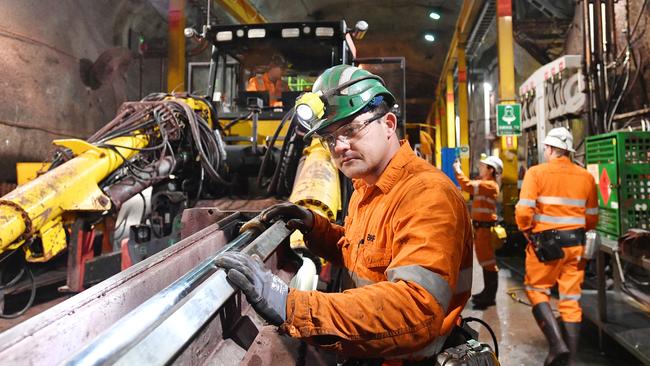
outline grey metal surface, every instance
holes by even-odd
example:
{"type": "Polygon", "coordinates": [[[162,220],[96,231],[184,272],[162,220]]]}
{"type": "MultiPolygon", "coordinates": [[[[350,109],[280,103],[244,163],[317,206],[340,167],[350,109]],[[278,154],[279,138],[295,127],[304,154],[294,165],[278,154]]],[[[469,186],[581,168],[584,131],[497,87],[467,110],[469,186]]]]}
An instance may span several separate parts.
{"type": "MultiPolygon", "coordinates": [[[[218,270],[194,291],[185,303],[118,361],[116,365],[139,365],[143,364],[156,365],[166,364],[175,357],[203,326],[211,318],[221,309],[228,299],[234,295],[236,291],[226,280],[225,271],[218,270]]],[[[289,237],[290,232],[282,221],[278,221],[242,251],[248,254],[256,254],[265,259],[271,255],[282,241],[289,237]]]]}
{"type": "Polygon", "coordinates": [[[614,291],[607,291],[606,298],[608,304],[607,313],[607,322],[602,322],[598,316],[598,294],[593,290],[583,290],[581,301],[584,311],[584,316],[596,324],[600,332],[604,332],[616,341],[641,361],[644,365],[650,365],[650,316],[646,313],[644,313],[632,298],[622,293],[614,291]]]}
{"type": "MultiPolygon", "coordinates": [[[[214,264],[215,254],[204,261],[163,290],[152,297],[122,318],[115,324],[96,338],[65,363],[72,365],[100,365],[114,362],[144,338],[175,311],[177,307],[207,276],[216,271],[214,264]]],[[[250,243],[257,233],[250,230],[241,234],[218,252],[240,249],[250,243]]]]}
{"type": "Polygon", "coordinates": [[[234,214],[216,224],[212,225],[97,285],[0,334],[0,359],[3,365],[47,365],[58,364],[82,347],[133,309],[193,268],[204,259],[218,251],[226,242],[240,215],[234,214]]]}

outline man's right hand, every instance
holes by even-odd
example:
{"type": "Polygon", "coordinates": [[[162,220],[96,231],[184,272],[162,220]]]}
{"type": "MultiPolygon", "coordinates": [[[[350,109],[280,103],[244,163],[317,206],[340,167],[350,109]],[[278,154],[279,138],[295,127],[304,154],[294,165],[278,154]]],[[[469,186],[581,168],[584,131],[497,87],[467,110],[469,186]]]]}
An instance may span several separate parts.
{"type": "Polygon", "coordinates": [[[314,221],[314,217],[312,211],[289,202],[274,205],[263,211],[260,215],[260,220],[264,222],[271,223],[280,218],[285,218],[287,228],[294,230],[298,230],[304,234],[308,233],[313,229],[314,221]]]}

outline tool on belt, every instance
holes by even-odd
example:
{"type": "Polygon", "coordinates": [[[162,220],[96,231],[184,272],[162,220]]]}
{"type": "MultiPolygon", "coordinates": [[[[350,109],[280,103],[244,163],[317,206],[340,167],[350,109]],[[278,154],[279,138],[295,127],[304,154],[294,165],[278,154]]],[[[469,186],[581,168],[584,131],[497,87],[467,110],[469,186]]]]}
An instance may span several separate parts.
{"type": "Polygon", "coordinates": [[[490,244],[492,248],[496,250],[501,248],[505,242],[507,238],[507,233],[504,227],[496,221],[481,221],[473,220],[472,222],[474,229],[482,228],[486,228],[490,230],[490,244]]]}
{"type": "Polygon", "coordinates": [[[570,247],[578,245],[583,245],[585,241],[585,230],[581,228],[582,229],[564,230],[547,230],[531,235],[535,253],[540,262],[548,262],[560,259],[564,257],[563,247],[570,247]]]}

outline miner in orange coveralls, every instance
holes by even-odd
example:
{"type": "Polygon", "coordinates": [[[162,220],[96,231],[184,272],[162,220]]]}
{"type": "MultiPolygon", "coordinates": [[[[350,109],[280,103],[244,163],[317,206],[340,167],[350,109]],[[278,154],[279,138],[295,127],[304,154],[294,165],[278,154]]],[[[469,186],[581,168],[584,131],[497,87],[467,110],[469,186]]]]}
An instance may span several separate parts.
{"type": "Polygon", "coordinates": [[[271,106],[282,106],[282,91],[288,91],[288,85],[282,79],[285,67],[284,61],[279,56],[273,56],[269,64],[267,71],[262,74],[249,78],[246,89],[248,91],[267,91],[269,94],[269,102],[271,106]]]}
{"type": "Polygon", "coordinates": [[[242,254],[225,254],[216,263],[228,270],[228,278],[254,301],[257,312],[287,334],[336,353],[353,364],[369,364],[350,360],[372,359],[373,363],[407,364],[413,360],[427,360],[428,364],[435,364],[433,356],[441,351],[470,295],[472,279],[472,227],[466,204],[460,192],[442,172],[416,156],[408,142],[397,138],[397,118],[390,110],[395,100],[380,78],[367,71],[348,65],[339,65],[326,70],[315,82],[313,92],[298,99],[296,113],[307,130],[306,137],[318,136],[331,153],[336,166],[353,181],[354,188],[343,227],[330,223],[328,219],[296,205],[285,203],[270,207],[261,214],[261,219],[268,222],[283,216],[288,227],[302,231],[307,245],[313,253],[346,269],[352,287],[339,294],[289,289],[259,263],[242,254]],[[317,103],[308,104],[310,94],[317,103]]]}
{"type": "Polygon", "coordinates": [[[476,254],[479,264],[482,268],[484,285],[482,292],[471,297],[475,309],[483,310],[490,306],[495,305],[495,299],[498,286],[498,269],[496,263],[495,253],[491,243],[491,227],[497,223],[497,197],[499,193],[499,185],[496,177],[502,173],[503,165],[502,160],[495,156],[490,156],[480,161],[479,169],[479,179],[471,180],[462,172],[460,162],[456,161],[454,165],[456,176],[462,190],[472,194],[471,216],[474,228],[474,242],[476,254]]]}
{"type": "Polygon", "coordinates": [[[598,205],[596,187],[594,179],[586,170],[572,163],[569,152],[574,152],[572,135],[565,127],[553,128],[543,141],[546,163],[531,167],[525,174],[519,200],[516,206],[516,221],[519,228],[530,239],[526,251],[526,273],[525,277],[526,293],[532,304],[534,317],[549,343],[549,353],[544,365],[562,364],[568,359],[573,363],[577,348],[582,312],[579,302],[584,274],[585,261],[582,257],[584,250],[585,230],[595,229],[598,219],[598,205]],[[559,292],[559,309],[564,330],[563,334],[549,304],[550,289],[557,283],[559,292]]]}

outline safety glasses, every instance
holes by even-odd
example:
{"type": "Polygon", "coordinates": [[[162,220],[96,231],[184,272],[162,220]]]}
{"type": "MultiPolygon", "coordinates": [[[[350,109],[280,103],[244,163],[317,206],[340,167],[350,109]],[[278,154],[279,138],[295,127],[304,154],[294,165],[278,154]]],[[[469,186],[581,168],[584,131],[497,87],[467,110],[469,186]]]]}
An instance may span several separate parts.
{"type": "Polygon", "coordinates": [[[333,152],[337,142],[340,141],[349,145],[352,139],[357,139],[363,137],[366,131],[366,127],[373,122],[378,120],[385,116],[388,113],[386,113],[376,115],[365,121],[355,121],[345,124],[329,134],[322,135],[318,135],[323,146],[333,152]]]}

